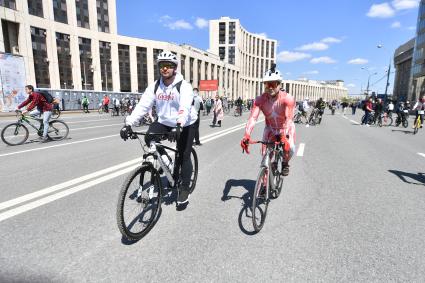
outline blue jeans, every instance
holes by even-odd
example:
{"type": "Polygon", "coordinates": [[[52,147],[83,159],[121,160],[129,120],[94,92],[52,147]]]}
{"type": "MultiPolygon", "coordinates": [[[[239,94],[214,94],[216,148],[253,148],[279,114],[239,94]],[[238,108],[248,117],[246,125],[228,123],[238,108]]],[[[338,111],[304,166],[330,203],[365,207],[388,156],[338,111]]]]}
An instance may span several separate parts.
{"type": "MultiPolygon", "coordinates": [[[[49,127],[49,121],[51,117],[52,113],[51,111],[47,111],[43,112],[43,138],[47,138],[47,135],[49,127]]],[[[36,110],[31,111],[30,114],[33,117],[39,117],[41,113],[40,112],[37,108],[36,110]]]]}
{"type": "Polygon", "coordinates": [[[369,111],[365,111],[364,121],[363,119],[362,124],[363,125],[364,124],[368,124],[369,119],[370,115],[370,112],[369,111]]]}

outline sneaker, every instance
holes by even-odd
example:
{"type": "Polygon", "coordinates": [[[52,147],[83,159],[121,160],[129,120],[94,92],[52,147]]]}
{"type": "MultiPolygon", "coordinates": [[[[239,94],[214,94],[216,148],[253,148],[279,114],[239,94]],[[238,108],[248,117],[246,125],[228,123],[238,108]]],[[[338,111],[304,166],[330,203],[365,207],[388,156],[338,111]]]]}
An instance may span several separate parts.
{"type": "Polygon", "coordinates": [[[197,146],[202,146],[202,143],[198,142],[194,144],[197,146]]]}
{"type": "Polygon", "coordinates": [[[284,176],[288,176],[289,174],[289,166],[288,164],[284,164],[282,167],[282,175],[284,176]]]}
{"type": "Polygon", "coordinates": [[[187,204],[186,203],[188,202],[190,194],[189,191],[189,187],[185,186],[181,186],[179,189],[179,191],[177,201],[177,205],[187,204]]]}
{"type": "Polygon", "coordinates": [[[43,143],[49,142],[49,138],[45,137],[43,137],[40,142],[43,143]]]}

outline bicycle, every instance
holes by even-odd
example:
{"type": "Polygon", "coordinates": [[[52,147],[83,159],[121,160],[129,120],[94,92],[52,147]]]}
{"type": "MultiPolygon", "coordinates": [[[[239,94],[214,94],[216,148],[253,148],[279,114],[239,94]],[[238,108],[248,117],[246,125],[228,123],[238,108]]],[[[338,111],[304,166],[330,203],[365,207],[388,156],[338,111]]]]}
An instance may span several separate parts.
{"type": "Polygon", "coordinates": [[[422,126],[421,121],[421,115],[423,116],[425,112],[424,110],[419,110],[418,113],[417,117],[414,123],[414,130],[413,134],[416,134],[418,132],[419,128],[423,127],[422,126]]]}
{"type": "Polygon", "coordinates": [[[230,110],[230,107],[226,106],[228,107],[223,107],[223,110],[224,114],[227,114],[225,115],[229,114],[230,110]]]}
{"type": "MultiPolygon", "coordinates": [[[[5,126],[1,133],[1,137],[2,141],[11,146],[20,145],[24,143],[28,139],[29,135],[29,129],[23,124],[26,123],[37,131],[38,136],[42,137],[44,125],[43,124],[43,119],[36,118],[29,116],[23,115],[21,111],[16,111],[18,119],[18,121],[5,126]],[[39,123],[38,127],[31,122],[31,120],[37,121],[39,123]]],[[[69,129],[66,123],[60,120],[50,120],[49,123],[49,127],[47,137],[51,140],[57,141],[65,139],[68,135],[69,129]]]]}
{"type": "Polygon", "coordinates": [[[378,126],[382,127],[383,126],[387,126],[385,127],[391,126],[393,122],[393,118],[385,112],[383,114],[378,117],[378,126]]]}
{"type": "Polygon", "coordinates": [[[252,209],[252,218],[254,230],[258,233],[264,225],[270,199],[274,199],[278,198],[281,192],[283,183],[283,175],[282,175],[284,152],[282,150],[289,151],[289,144],[285,137],[279,137],[279,141],[275,142],[261,141],[250,141],[249,144],[262,144],[267,146],[266,151],[262,158],[260,169],[256,182],[253,194],[252,209]]]}
{"type": "MultiPolygon", "coordinates": [[[[120,191],[118,201],[116,214],[118,227],[122,235],[130,240],[139,240],[145,236],[155,224],[160,211],[165,190],[162,177],[165,175],[165,179],[168,181],[169,193],[177,192],[178,188],[181,183],[180,174],[181,160],[176,149],[164,145],[159,142],[152,141],[149,147],[145,147],[138,136],[143,135],[159,136],[162,140],[168,138],[168,134],[157,134],[142,132],[134,132],[130,139],[138,139],[144,152],[142,164],[128,175],[120,191]],[[167,166],[157,148],[166,149],[174,154],[174,161],[167,152],[166,157],[171,163],[167,166]],[[133,229],[138,225],[141,226],[140,230],[133,229]],[[130,209],[126,210],[126,204],[131,205],[130,209]],[[133,212],[134,216],[125,217],[133,212]]],[[[189,188],[191,194],[195,190],[198,172],[198,158],[195,150],[192,146],[191,153],[191,157],[193,168],[189,188]]]]}
{"type": "Polygon", "coordinates": [[[294,123],[297,123],[301,124],[305,123],[306,124],[308,123],[308,119],[306,115],[308,113],[304,112],[304,114],[302,111],[298,111],[294,116],[294,123]]]}
{"type": "Polygon", "coordinates": [[[409,111],[407,110],[403,110],[403,112],[398,114],[395,123],[395,125],[397,128],[400,124],[401,123],[405,129],[406,128],[408,127],[408,119],[409,111]]]}
{"type": "Polygon", "coordinates": [[[313,126],[316,125],[320,124],[321,120],[321,115],[319,115],[320,112],[318,108],[314,108],[311,113],[308,120],[308,124],[313,125],[313,126]]]}
{"type": "Polygon", "coordinates": [[[234,108],[234,112],[233,114],[235,117],[240,116],[242,116],[242,107],[240,106],[235,106],[234,108]]]}

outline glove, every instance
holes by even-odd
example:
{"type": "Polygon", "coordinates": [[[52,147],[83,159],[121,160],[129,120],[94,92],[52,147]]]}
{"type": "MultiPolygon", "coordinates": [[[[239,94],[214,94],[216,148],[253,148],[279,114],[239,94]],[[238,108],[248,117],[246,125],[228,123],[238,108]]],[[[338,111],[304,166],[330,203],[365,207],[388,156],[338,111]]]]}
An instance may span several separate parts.
{"type": "Polygon", "coordinates": [[[124,126],[120,131],[120,135],[123,140],[125,141],[131,136],[133,132],[131,128],[131,126],[124,126]]]}
{"type": "Polygon", "coordinates": [[[250,137],[249,135],[245,135],[241,141],[240,145],[241,145],[243,152],[242,150],[243,154],[245,151],[248,155],[250,153],[249,150],[249,145],[250,137]]]}
{"type": "Polygon", "coordinates": [[[176,127],[177,128],[172,129],[172,130],[169,135],[169,139],[167,139],[171,142],[176,142],[180,139],[180,135],[182,131],[181,125],[178,123],[176,127]]]}

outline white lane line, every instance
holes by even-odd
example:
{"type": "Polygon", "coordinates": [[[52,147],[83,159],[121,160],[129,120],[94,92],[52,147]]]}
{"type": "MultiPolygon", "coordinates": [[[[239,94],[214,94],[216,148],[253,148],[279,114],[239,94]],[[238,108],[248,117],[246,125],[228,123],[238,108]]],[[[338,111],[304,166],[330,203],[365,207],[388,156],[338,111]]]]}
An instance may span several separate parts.
{"type": "Polygon", "coordinates": [[[304,143],[300,143],[299,146],[297,153],[297,157],[298,156],[302,157],[304,153],[305,145],[304,143]]]}
{"type": "Polygon", "coordinates": [[[98,119],[96,120],[90,120],[78,121],[70,122],[66,121],[67,124],[74,124],[85,123],[96,122],[101,121],[105,121],[116,120],[114,119],[98,119]]]}
{"type": "Polygon", "coordinates": [[[425,158],[425,154],[423,153],[419,153],[417,154],[425,158]]]}
{"type": "Polygon", "coordinates": [[[0,214],[0,222],[38,207],[78,192],[107,181],[127,173],[139,166],[138,164],[129,167],[113,173],[107,175],[99,178],[66,190],[60,192],[40,199],[7,211],[0,214]]]}
{"type": "Polygon", "coordinates": [[[47,188],[28,194],[22,196],[11,200],[0,203],[0,210],[2,210],[16,205],[48,194],[52,193],[56,191],[61,190],[67,187],[72,186],[87,180],[115,171],[142,161],[142,158],[138,158],[119,164],[85,175],[81,177],[70,180],[47,188]]]}
{"type": "MultiPolygon", "coordinates": [[[[241,129],[245,128],[246,123],[245,123],[238,125],[231,128],[227,130],[215,133],[217,134],[215,135],[208,135],[200,139],[201,142],[206,143],[210,141],[214,140],[225,135],[232,133],[241,129]]],[[[265,120],[263,119],[259,120],[258,119],[257,123],[262,122],[265,120]]]]}
{"type": "Polygon", "coordinates": [[[345,116],[341,116],[345,119],[347,119],[349,118],[345,116]]]}
{"type": "Polygon", "coordinates": [[[115,126],[119,125],[123,126],[125,124],[123,123],[119,123],[117,124],[112,124],[97,126],[88,127],[80,128],[70,129],[73,131],[84,130],[88,129],[101,128],[115,126]]]}
{"type": "Polygon", "coordinates": [[[356,121],[350,119],[349,121],[355,124],[359,125],[360,123],[356,121]]]}
{"type": "Polygon", "coordinates": [[[101,137],[84,140],[67,143],[50,146],[32,149],[21,151],[14,152],[3,154],[0,155],[0,157],[8,156],[13,155],[25,153],[30,152],[43,150],[51,148],[61,147],[69,145],[83,143],[91,141],[105,139],[113,137],[117,137],[120,135],[116,134],[113,134],[115,135],[110,135],[101,137]]]}

